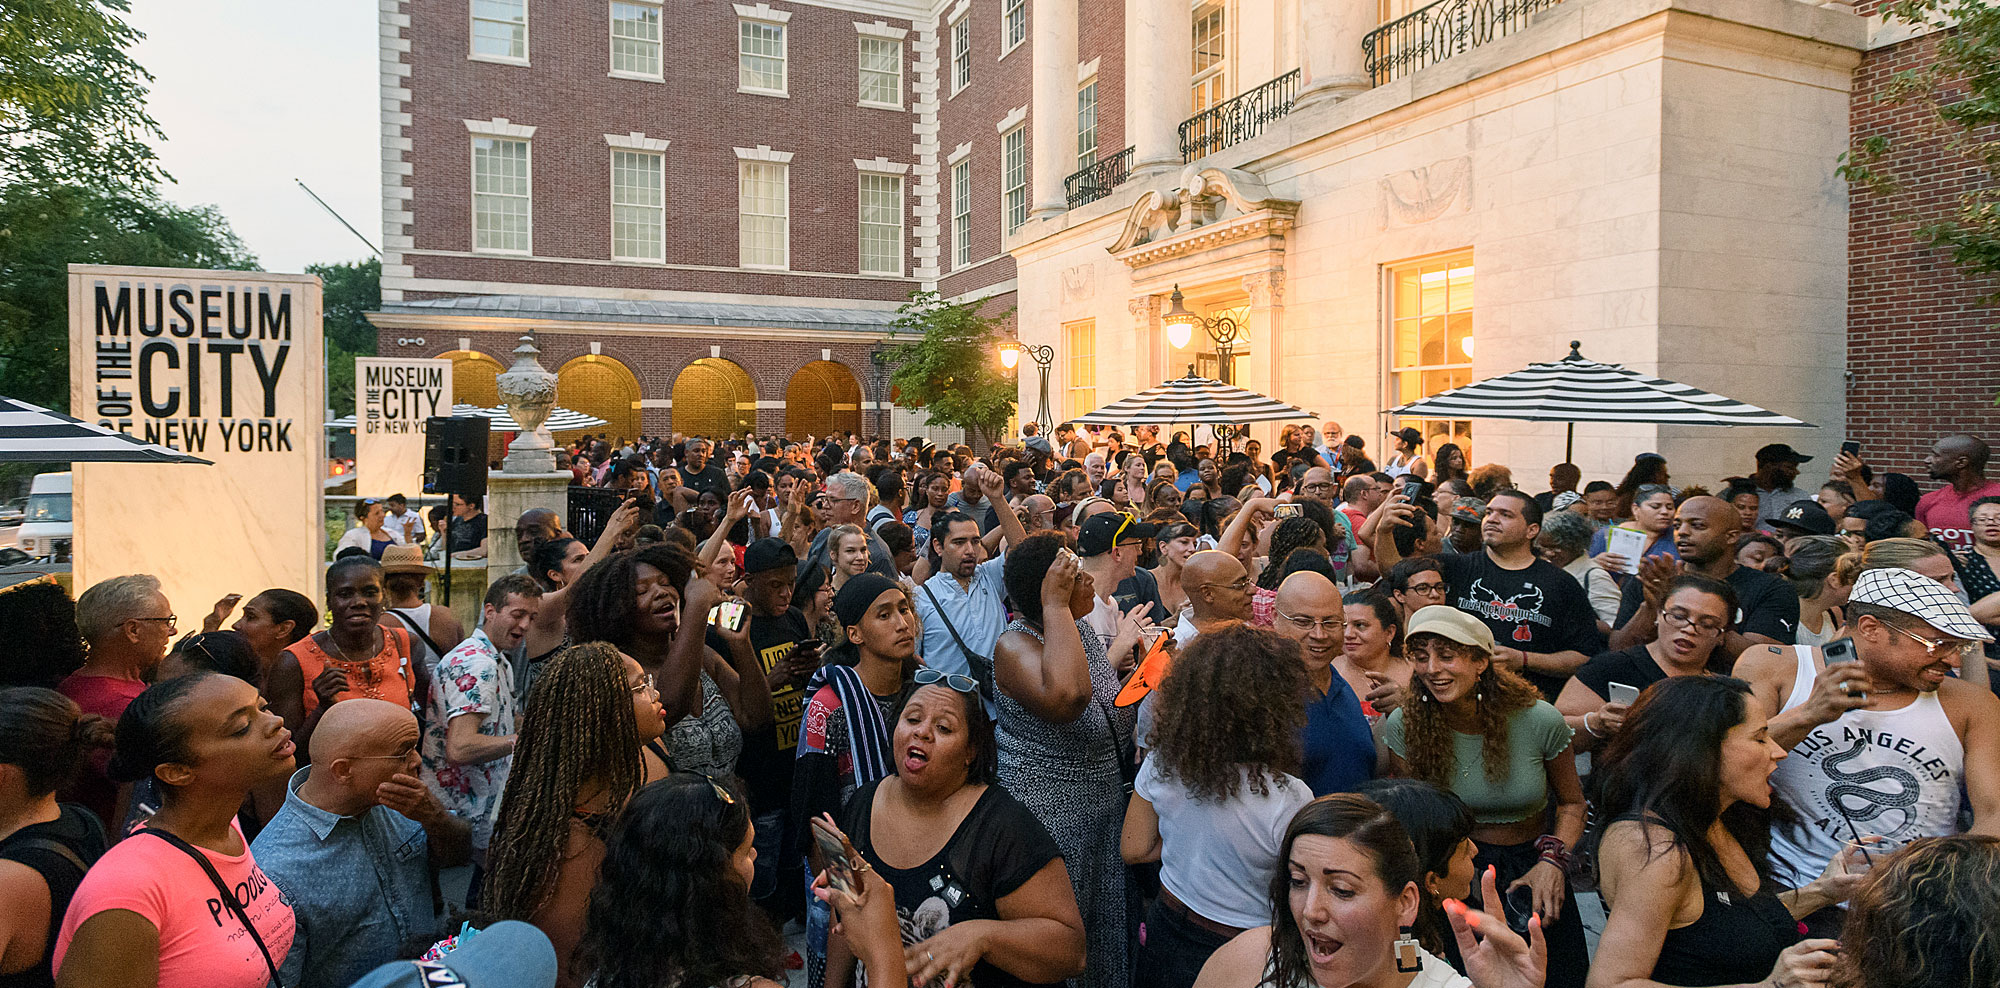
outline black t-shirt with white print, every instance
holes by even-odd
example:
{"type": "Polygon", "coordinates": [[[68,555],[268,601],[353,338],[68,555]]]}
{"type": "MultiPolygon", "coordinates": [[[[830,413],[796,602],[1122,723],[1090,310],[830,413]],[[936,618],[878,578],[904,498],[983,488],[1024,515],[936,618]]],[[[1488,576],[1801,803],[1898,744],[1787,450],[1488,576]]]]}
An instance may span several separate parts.
{"type": "MultiPolygon", "coordinates": [[[[1561,569],[1539,558],[1523,569],[1509,570],[1493,562],[1484,550],[1464,554],[1435,556],[1439,571],[1449,587],[1448,604],[1481,619],[1493,633],[1496,646],[1537,653],[1574,651],[1593,656],[1604,649],[1605,642],[1596,629],[1596,616],[1580,584],[1561,569]]],[[[1524,669],[1524,675],[1552,702],[1558,696],[1567,678],[1524,669]]]]}

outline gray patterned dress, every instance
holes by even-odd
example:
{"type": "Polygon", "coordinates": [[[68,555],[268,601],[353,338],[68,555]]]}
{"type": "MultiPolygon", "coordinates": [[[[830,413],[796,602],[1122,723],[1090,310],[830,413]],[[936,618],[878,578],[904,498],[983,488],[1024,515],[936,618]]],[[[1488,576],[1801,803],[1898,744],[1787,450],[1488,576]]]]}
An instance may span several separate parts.
{"type": "MultiPolygon", "coordinates": [[[[1078,623],[1093,681],[1093,699],[1078,720],[1058,725],[1039,718],[1002,691],[996,691],[998,764],[1002,785],[1040,820],[1062,852],[1085,928],[1088,967],[1074,982],[1077,988],[1124,988],[1128,985],[1130,934],[1127,911],[1127,873],[1118,848],[1127,799],[1119,759],[1133,728],[1132,710],[1113,705],[1121,684],[1099,635],[1081,619],[1078,623]]],[[[1017,619],[1005,630],[1022,632],[1042,641],[1042,633],[1017,619]]]]}

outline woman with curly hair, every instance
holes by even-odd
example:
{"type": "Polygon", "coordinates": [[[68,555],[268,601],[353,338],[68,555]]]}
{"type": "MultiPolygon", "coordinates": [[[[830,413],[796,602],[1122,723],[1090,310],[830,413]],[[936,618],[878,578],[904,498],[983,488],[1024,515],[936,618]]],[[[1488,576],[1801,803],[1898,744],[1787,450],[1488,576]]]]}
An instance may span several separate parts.
{"type": "Polygon", "coordinates": [[[531,923],[547,934],[557,950],[560,985],[575,986],[585,981],[572,956],[584,932],[586,906],[604,854],[607,823],[649,777],[664,777],[666,766],[644,746],[658,739],[665,726],[649,678],[636,661],[604,641],[572,646],[552,658],[528,698],[488,858],[488,871],[481,893],[482,908],[493,920],[512,919],[531,923]]]}
{"type": "Polygon", "coordinates": [[[1968,988],[2000,984],[2000,939],[1993,935],[1993,918],[2000,913],[2000,839],[1990,835],[1963,834],[1917,839],[1871,870],[1853,897],[1841,940],[1842,948],[1829,984],[1834,988],[1968,988]]]}
{"type": "MultiPolygon", "coordinates": [[[[1504,889],[1530,888],[1533,912],[1543,918],[1549,940],[1548,988],[1582,988],[1588,969],[1583,931],[1567,876],[1571,848],[1583,837],[1586,809],[1571,747],[1573,732],[1559,712],[1521,675],[1494,662],[1492,633],[1480,619],[1446,605],[1432,605],[1410,615],[1404,649],[1413,666],[1407,701],[1387,718],[1383,732],[1391,774],[1421,779],[1453,790],[1474,811],[1478,868],[1495,866],[1504,889]]],[[[1490,912],[1503,904],[1481,900],[1490,912]]]]}
{"type": "Polygon", "coordinates": [[[588,898],[586,922],[573,971],[588,972],[594,988],[783,988],[785,976],[782,938],[749,897],[756,852],[747,794],[727,780],[686,772],[647,786],[629,800],[598,852],[603,864],[588,898]]]}
{"type": "Polygon", "coordinates": [[[1235,936],[1262,923],[1272,909],[1266,877],[1276,866],[1285,826],[1314,795],[1298,773],[1309,683],[1298,644],[1267,630],[1234,624],[1199,636],[1175,657],[1172,673],[1161,686],[1145,761],[1139,771],[1124,822],[1119,849],[1128,866],[1160,861],[1161,894],[1148,913],[1134,980],[1136,988],[1191,988],[1208,957],[1235,936]]]}
{"type": "Polygon", "coordinates": [[[732,774],[746,733],[765,730],[774,721],[771,694],[762,664],[748,646],[747,623],[734,633],[716,629],[732,651],[728,661],[706,646],[700,618],[725,598],[721,591],[693,571],[697,561],[683,550],[665,544],[613,554],[580,576],[569,605],[568,630],[573,642],[608,641],[654,677],[670,732],[667,744],[679,769],[732,774]],[[682,634],[684,613],[698,616],[682,634]]]}

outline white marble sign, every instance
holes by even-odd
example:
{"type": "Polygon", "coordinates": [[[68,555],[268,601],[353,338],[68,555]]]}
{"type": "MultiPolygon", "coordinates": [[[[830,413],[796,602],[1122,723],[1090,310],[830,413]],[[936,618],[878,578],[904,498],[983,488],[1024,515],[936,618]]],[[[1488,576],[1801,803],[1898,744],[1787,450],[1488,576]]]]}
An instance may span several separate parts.
{"type": "Polygon", "coordinates": [[[356,494],[367,497],[381,497],[400,492],[413,499],[421,494],[425,443],[424,426],[428,416],[450,416],[453,401],[451,360],[445,359],[357,357],[355,373],[356,494]]]}
{"type": "Polygon", "coordinates": [[[158,576],[186,632],[225,594],[253,595],[269,587],[289,588],[319,599],[326,540],[322,511],[324,484],[324,384],[321,283],[313,276],[234,271],[70,265],[68,276],[72,415],[213,461],[214,465],[78,463],[74,469],[74,586],[77,592],[106,577],[141,572],[158,576]]]}

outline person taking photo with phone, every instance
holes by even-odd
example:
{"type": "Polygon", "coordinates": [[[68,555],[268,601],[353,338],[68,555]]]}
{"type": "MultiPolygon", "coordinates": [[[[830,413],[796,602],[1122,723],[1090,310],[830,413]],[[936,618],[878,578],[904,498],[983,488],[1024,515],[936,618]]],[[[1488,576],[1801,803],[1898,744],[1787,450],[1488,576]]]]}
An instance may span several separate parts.
{"type": "MultiPolygon", "coordinates": [[[[1821,647],[1762,648],[1745,651],[1735,669],[1771,714],[1771,736],[1791,753],[1771,778],[1778,796],[1797,811],[1797,822],[1773,824],[1771,840],[1774,879],[1795,888],[1819,876],[1847,840],[1880,834],[1883,850],[1892,850],[1919,838],[1957,833],[1962,790],[1971,807],[1974,833],[2000,833],[2000,697],[1952,676],[1967,646],[1992,640],[1961,599],[1937,580],[1910,569],[1866,569],[1855,581],[1846,612],[1846,636],[1821,647]]],[[[1830,906],[1803,918],[1813,936],[1836,936],[1842,916],[1830,906]]]]}

